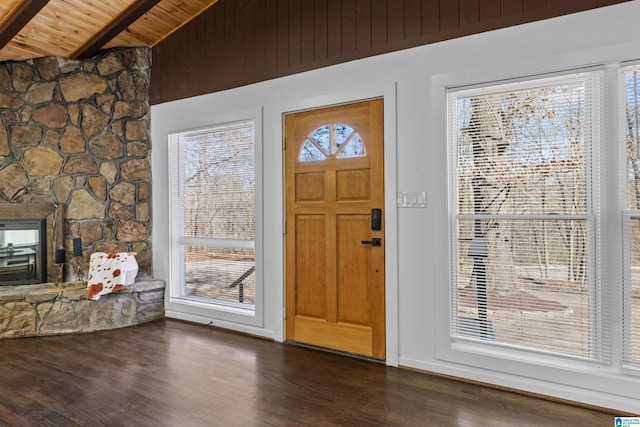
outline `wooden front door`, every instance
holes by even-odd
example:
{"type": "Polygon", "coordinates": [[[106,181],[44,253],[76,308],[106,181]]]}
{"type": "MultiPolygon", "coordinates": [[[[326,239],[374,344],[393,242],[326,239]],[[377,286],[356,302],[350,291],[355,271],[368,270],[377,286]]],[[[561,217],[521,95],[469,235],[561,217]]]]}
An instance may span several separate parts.
{"type": "Polygon", "coordinates": [[[287,340],[383,359],[385,355],[384,249],[383,106],[383,100],[374,100],[285,115],[286,233],[286,336],[287,340]],[[373,209],[379,209],[379,226],[372,222],[373,209]]]}

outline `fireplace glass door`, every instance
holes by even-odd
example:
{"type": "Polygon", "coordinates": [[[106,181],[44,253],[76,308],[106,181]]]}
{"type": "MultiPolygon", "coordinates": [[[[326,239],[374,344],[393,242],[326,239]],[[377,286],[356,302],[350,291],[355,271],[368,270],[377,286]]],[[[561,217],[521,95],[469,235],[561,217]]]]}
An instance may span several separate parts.
{"type": "Polygon", "coordinates": [[[46,243],[44,239],[45,233],[45,220],[1,220],[0,225],[0,285],[29,284],[46,282],[46,243]]]}

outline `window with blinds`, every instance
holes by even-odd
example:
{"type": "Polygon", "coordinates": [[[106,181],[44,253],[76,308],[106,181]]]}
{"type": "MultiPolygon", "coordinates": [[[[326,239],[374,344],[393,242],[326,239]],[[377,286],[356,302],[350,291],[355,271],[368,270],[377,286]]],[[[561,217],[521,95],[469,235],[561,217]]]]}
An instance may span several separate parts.
{"type": "Polygon", "coordinates": [[[640,117],[640,66],[624,68],[622,74],[624,83],[625,109],[622,115],[625,132],[623,141],[626,152],[626,211],[624,217],[625,266],[625,283],[623,301],[624,342],[623,357],[623,364],[634,367],[640,368],[640,160],[640,129],[638,121],[640,117]]]}
{"type": "Polygon", "coordinates": [[[171,205],[171,243],[172,282],[179,285],[172,297],[250,309],[254,307],[255,289],[255,162],[254,121],[247,121],[170,135],[171,205]]]}
{"type": "Polygon", "coordinates": [[[606,357],[599,333],[599,296],[595,265],[596,226],[594,219],[592,146],[595,138],[593,127],[599,74],[595,72],[474,88],[448,90],[449,147],[450,153],[451,259],[450,320],[452,341],[476,342],[514,349],[599,360],[606,357]]]}

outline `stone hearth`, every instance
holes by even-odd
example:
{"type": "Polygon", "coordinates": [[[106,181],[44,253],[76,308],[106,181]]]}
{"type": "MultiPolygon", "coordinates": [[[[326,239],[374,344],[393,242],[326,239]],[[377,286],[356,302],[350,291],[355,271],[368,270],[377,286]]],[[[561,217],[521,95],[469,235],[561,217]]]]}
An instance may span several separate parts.
{"type": "Polygon", "coordinates": [[[0,286],[0,338],[11,338],[87,332],[131,326],[164,317],[164,281],[141,278],[131,286],[112,294],[102,296],[97,302],[86,300],[86,288],[51,292],[52,284],[6,286],[0,286]]]}

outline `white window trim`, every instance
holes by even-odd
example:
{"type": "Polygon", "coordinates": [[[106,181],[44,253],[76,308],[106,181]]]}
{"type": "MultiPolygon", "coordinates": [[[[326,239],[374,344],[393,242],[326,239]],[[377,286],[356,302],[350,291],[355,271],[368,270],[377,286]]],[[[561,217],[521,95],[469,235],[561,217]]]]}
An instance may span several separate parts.
{"type": "MultiPolygon", "coordinates": [[[[624,307],[618,319],[614,319],[618,328],[621,345],[619,351],[619,360],[621,360],[621,372],[627,375],[640,377],[640,365],[626,363],[624,354],[628,350],[624,335],[631,335],[631,328],[625,322],[623,312],[631,312],[631,265],[630,261],[631,243],[629,233],[631,220],[640,219],[640,210],[629,210],[626,197],[627,191],[627,153],[622,147],[619,151],[619,159],[620,169],[619,178],[621,191],[619,203],[622,207],[621,231],[622,259],[622,278],[623,288],[617,307],[624,307]]],[[[631,68],[640,67],[640,60],[621,62],[618,72],[617,84],[619,93],[623,94],[626,90],[624,78],[624,73],[631,68]]],[[[618,119],[619,126],[618,130],[620,141],[627,136],[627,128],[624,120],[618,119]]],[[[626,113],[626,100],[624,96],[620,96],[618,107],[619,117],[624,117],[626,113]]]]}
{"type": "MultiPolygon", "coordinates": [[[[537,384],[535,390],[554,395],[560,394],[569,389],[574,396],[578,395],[575,387],[584,388],[586,397],[596,381],[600,392],[618,396],[622,399],[637,395],[637,372],[620,366],[620,352],[615,350],[622,346],[622,315],[617,307],[621,307],[623,297],[621,285],[611,291],[606,283],[622,283],[622,260],[610,263],[597,271],[603,290],[609,293],[603,301],[603,305],[610,305],[609,326],[601,331],[611,342],[610,364],[587,360],[531,353],[527,355],[522,352],[475,344],[471,346],[464,342],[459,342],[452,345],[450,337],[450,285],[449,268],[441,270],[439,278],[442,285],[435,288],[437,329],[434,357],[458,375],[468,377],[470,372],[475,372],[472,376],[482,381],[495,382],[506,384],[512,383],[517,388],[524,388],[522,383],[512,378],[526,378],[529,385],[537,384]]],[[[600,168],[624,172],[625,157],[617,144],[619,131],[618,108],[622,97],[616,89],[619,85],[618,70],[622,65],[618,62],[598,67],[606,71],[602,79],[603,107],[601,114],[602,127],[596,123],[597,140],[616,142],[607,146],[607,151],[594,141],[593,153],[596,163],[600,157],[600,168]],[[614,144],[616,149],[610,150],[614,144]]],[[[525,76],[520,66],[502,68],[499,72],[494,69],[473,69],[433,76],[431,83],[433,117],[442,123],[438,134],[443,142],[448,141],[447,92],[449,88],[470,87],[517,80],[512,76],[525,76]]],[[[620,181],[618,176],[599,177],[598,165],[594,165],[594,183],[601,183],[600,212],[596,212],[597,217],[605,216],[596,226],[601,228],[601,241],[597,242],[600,252],[622,253],[621,218],[619,197],[620,181]]],[[[567,67],[567,71],[531,68],[524,71],[531,77],[576,73],[575,67],[567,67]]],[[[451,205],[440,211],[447,219],[446,241],[450,244],[449,231],[452,227],[451,205]]],[[[451,265],[450,250],[449,246],[441,254],[437,262],[451,265]]],[[[449,182],[451,171],[447,170],[442,182],[449,182]]],[[[444,196],[449,203],[450,196],[448,192],[444,196]]],[[[590,71],[590,66],[579,70],[590,71]]]]}
{"type": "MultiPolygon", "coordinates": [[[[492,82],[485,87],[457,88],[447,92],[447,108],[449,112],[449,97],[463,97],[470,93],[476,96],[485,96],[498,92],[513,90],[525,90],[542,85],[558,85],[582,80],[591,87],[589,113],[586,118],[589,122],[584,127],[591,127],[591,117],[598,124],[599,92],[597,70],[570,71],[559,75],[525,77],[516,81],[492,82]]],[[[557,359],[561,359],[560,367],[565,359],[570,359],[579,363],[602,364],[602,361],[584,357],[557,354],[533,349],[511,349],[509,345],[497,343],[484,343],[458,336],[451,336],[450,341],[450,349],[477,354],[485,354],[494,357],[504,357],[510,360],[522,360],[528,363],[544,360],[546,365],[555,366],[557,359]]],[[[591,259],[589,276],[590,282],[588,286],[589,291],[590,307],[595,308],[596,313],[600,312],[599,302],[595,294],[600,281],[595,267],[596,261],[594,253],[597,235],[595,221],[597,213],[597,205],[592,197],[587,196],[587,206],[585,214],[575,215],[560,214],[556,218],[565,220],[572,219],[585,220],[588,229],[587,258],[591,259]]],[[[455,178],[449,170],[449,192],[450,270],[449,286],[457,282],[457,259],[453,255],[455,251],[453,245],[457,240],[456,220],[475,219],[478,215],[457,213],[457,194],[455,190],[455,178]]],[[[593,157],[597,157],[599,136],[598,128],[594,125],[585,153],[586,161],[590,166],[586,170],[587,195],[593,194],[593,183],[598,183],[597,170],[593,157]]],[[[598,322],[593,315],[589,317],[590,330],[593,332],[596,343],[591,351],[594,358],[599,358],[602,351],[602,343],[604,338],[596,326],[598,322]]],[[[494,215],[488,214],[481,217],[485,219],[520,220],[537,219],[547,220],[553,218],[548,215],[494,215]]],[[[453,159],[458,155],[451,143],[454,136],[450,133],[457,132],[448,125],[447,143],[449,154],[449,165],[454,165],[453,159]]],[[[452,315],[448,319],[451,333],[457,329],[457,325],[451,324],[452,315]]],[[[447,116],[447,123],[457,123],[456,118],[447,116]]],[[[452,300],[448,307],[454,307],[456,302],[452,300]]]]}
{"type": "MultiPolygon", "coordinates": [[[[170,260],[170,254],[173,249],[170,231],[169,236],[169,269],[165,307],[167,316],[196,322],[213,324],[219,321],[223,322],[221,326],[228,324],[236,324],[262,328],[264,320],[263,239],[263,221],[262,208],[263,204],[261,179],[263,164],[262,141],[263,127],[262,108],[218,114],[206,115],[200,118],[199,123],[190,123],[188,127],[170,130],[166,136],[168,140],[171,134],[175,134],[220,126],[228,124],[246,121],[253,121],[255,129],[254,135],[255,153],[255,240],[250,242],[233,241],[234,246],[250,247],[255,249],[255,296],[254,309],[232,304],[181,297],[181,284],[174,280],[180,273],[173,270],[170,260]]],[[[213,239],[216,243],[225,245],[232,243],[227,239],[213,239]]],[[[171,161],[171,144],[167,144],[168,160],[171,161]]],[[[174,222],[169,211],[169,227],[174,222]]],[[[203,238],[187,239],[196,243],[203,238]]],[[[212,239],[206,239],[210,245],[212,239]]],[[[167,209],[171,211],[168,204],[167,209]]]]}

